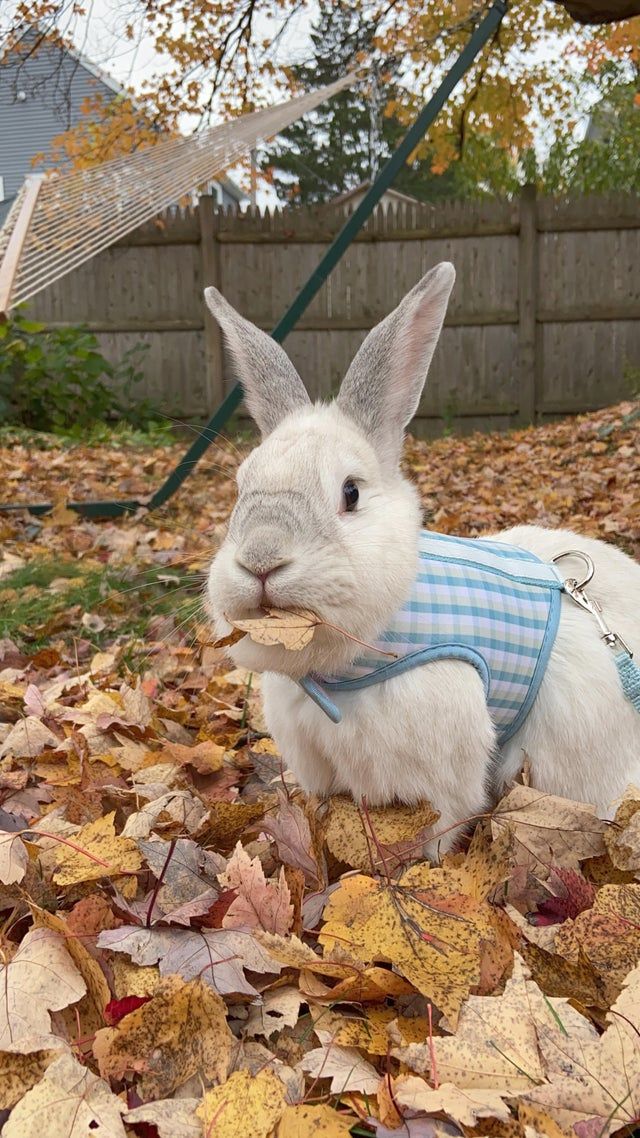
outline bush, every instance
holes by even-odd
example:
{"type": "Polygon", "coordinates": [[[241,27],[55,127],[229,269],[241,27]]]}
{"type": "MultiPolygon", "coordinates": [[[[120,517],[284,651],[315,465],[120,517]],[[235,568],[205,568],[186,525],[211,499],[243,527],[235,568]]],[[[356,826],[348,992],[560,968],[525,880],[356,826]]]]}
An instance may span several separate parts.
{"type": "Polygon", "coordinates": [[[128,351],[115,366],[101,354],[96,336],[82,325],[49,329],[41,324],[25,319],[18,311],[5,323],[0,325],[0,422],[36,430],[65,433],[84,432],[94,424],[110,418],[124,419],[139,428],[158,418],[147,403],[132,399],[132,388],[143,377],[136,364],[146,345],[141,344],[128,351]]]}

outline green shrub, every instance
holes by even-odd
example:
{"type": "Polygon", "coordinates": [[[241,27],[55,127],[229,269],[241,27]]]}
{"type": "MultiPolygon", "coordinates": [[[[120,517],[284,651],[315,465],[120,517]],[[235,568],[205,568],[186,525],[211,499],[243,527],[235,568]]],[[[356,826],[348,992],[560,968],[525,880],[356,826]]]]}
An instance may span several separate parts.
{"type": "Polygon", "coordinates": [[[126,352],[117,364],[112,364],[101,354],[96,336],[82,325],[48,329],[42,324],[27,320],[18,311],[5,323],[0,325],[0,423],[20,426],[35,430],[65,433],[84,432],[94,424],[109,419],[124,419],[139,428],[158,418],[147,403],[133,398],[132,389],[143,377],[136,364],[146,345],[140,344],[126,352]]]}

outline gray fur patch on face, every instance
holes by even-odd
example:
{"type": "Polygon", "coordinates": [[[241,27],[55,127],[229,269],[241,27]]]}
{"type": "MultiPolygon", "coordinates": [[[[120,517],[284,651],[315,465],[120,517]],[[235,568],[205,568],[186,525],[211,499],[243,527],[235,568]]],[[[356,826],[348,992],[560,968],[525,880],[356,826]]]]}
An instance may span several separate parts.
{"type": "Polygon", "coordinates": [[[269,335],[241,316],[216,289],[211,287],[205,290],[205,301],[220,325],[228,348],[233,358],[249,411],[264,437],[272,432],[289,413],[310,406],[311,402],[304,386],[293,365],[284,351],[269,335]]]}

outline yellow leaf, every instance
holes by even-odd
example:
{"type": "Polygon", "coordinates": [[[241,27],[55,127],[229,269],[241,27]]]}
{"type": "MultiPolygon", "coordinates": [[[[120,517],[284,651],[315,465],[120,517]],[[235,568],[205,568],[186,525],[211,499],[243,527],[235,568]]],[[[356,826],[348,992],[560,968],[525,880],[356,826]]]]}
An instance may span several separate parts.
{"type": "Polygon", "coordinates": [[[233,1038],[226,1021],[226,1007],[221,997],[199,978],[185,984],[178,976],[170,976],[164,981],[150,1001],[125,1016],[116,1027],[102,1029],[96,1035],[93,1049],[102,1077],[120,1080],[129,1072],[141,1073],[139,1087],[142,1098],[156,1098],[168,1095],[192,1076],[197,1074],[209,1080],[222,1080],[226,1077],[233,1038]]]}
{"type": "Polygon", "coordinates": [[[299,651],[309,644],[320,621],[315,614],[307,610],[285,610],[268,609],[263,616],[246,620],[228,621],[233,627],[249,635],[254,642],[266,646],[280,645],[290,651],[299,651]]]}
{"type": "Polygon", "coordinates": [[[442,1112],[459,1124],[474,1127],[480,1118],[497,1118],[506,1122],[511,1118],[509,1108],[497,1091],[491,1090],[463,1091],[449,1083],[440,1084],[437,1089],[430,1087],[426,1081],[412,1075],[396,1080],[394,1087],[394,1097],[398,1103],[411,1109],[431,1113],[442,1112]]]}
{"type": "Polygon", "coordinates": [[[546,874],[549,863],[578,869],[580,861],[604,853],[604,833],[608,824],[597,818],[593,806],[546,794],[527,786],[517,785],[498,805],[492,815],[492,831],[495,837],[507,834],[511,841],[515,862],[546,874]]]}
{"type": "Polygon", "coordinates": [[[25,1055],[0,1052],[0,1110],[9,1109],[23,1097],[41,1078],[49,1064],[56,1058],[56,1051],[39,1051],[34,1053],[25,1055]]]}
{"type": "Polygon", "coordinates": [[[280,1120],[285,1108],[284,1086],[277,1076],[267,1069],[254,1076],[244,1070],[234,1072],[223,1085],[207,1092],[196,1112],[203,1122],[205,1133],[215,1134],[215,1138],[267,1138],[280,1120]]]}
{"type": "Polygon", "coordinates": [[[339,1114],[328,1105],[287,1105],[279,1122],[275,1138],[348,1138],[354,1119],[339,1114]]]}
{"type": "Polygon", "coordinates": [[[480,978],[480,955],[483,942],[492,940],[493,930],[485,905],[447,888],[445,872],[422,863],[406,871],[395,885],[360,875],[344,879],[330,898],[325,911],[326,922],[318,940],[327,947],[338,945],[366,963],[381,961],[392,962],[401,974],[444,1013],[452,1027],[456,1023],[461,1004],[480,978]]]}
{"type": "Polygon", "coordinates": [[[127,1138],[121,1117],[126,1108],[124,1101],[114,1094],[103,1080],[98,1078],[70,1054],[65,1054],[54,1061],[46,1070],[43,1077],[16,1105],[3,1129],[4,1138],[74,1138],[84,1138],[95,1133],[114,1138],[127,1138]]]}
{"type": "Polygon", "coordinates": [[[364,871],[377,872],[395,867],[406,849],[405,860],[416,860],[422,853],[419,837],[439,818],[439,813],[427,802],[413,806],[397,805],[367,809],[366,815],[349,796],[335,796],[330,801],[328,818],[326,824],[326,840],[328,848],[335,857],[346,864],[364,871]]]}
{"type": "Polygon", "coordinates": [[[115,811],[83,827],[72,839],[73,847],[61,844],[56,855],[57,867],[53,879],[60,885],[70,885],[125,873],[136,872],[142,866],[142,857],[133,839],[116,836],[114,824],[115,811]]]}

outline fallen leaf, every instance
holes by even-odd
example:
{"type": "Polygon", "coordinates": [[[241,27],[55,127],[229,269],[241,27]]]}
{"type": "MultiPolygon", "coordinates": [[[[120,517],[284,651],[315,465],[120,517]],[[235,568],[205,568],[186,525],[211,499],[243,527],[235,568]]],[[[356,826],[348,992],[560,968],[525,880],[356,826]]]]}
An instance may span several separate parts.
{"type": "Polygon", "coordinates": [[[613,822],[606,830],[604,836],[605,846],[613,864],[617,869],[638,874],[640,870],[640,789],[630,786],[616,812],[613,822]]]}
{"type": "Polygon", "coordinates": [[[277,810],[265,815],[261,823],[261,829],[275,840],[279,857],[284,863],[302,871],[307,882],[315,886],[322,882],[323,876],[316,853],[308,819],[300,805],[280,789],[277,793],[277,810]]]}
{"type": "Polygon", "coordinates": [[[127,837],[116,836],[114,822],[115,813],[112,812],[83,827],[73,838],[73,847],[61,845],[56,855],[57,867],[53,879],[62,886],[138,871],[142,864],[142,857],[134,841],[127,837]]]}
{"type": "Polygon", "coordinates": [[[609,1002],[617,996],[626,977],[640,958],[640,884],[605,885],[598,891],[592,908],[579,914],[574,921],[567,921],[558,930],[554,944],[554,951],[574,964],[582,959],[588,962],[604,983],[609,1002]]]}
{"type": "Polygon", "coordinates": [[[596,818],[595,807],[539,792],[531,787],[517,785],[498,805],[492,815],[492,830],[495,837],[507,832],[511,839],[515,864],[525,864],[543,872],[552,864],[577,869],[581,860],[598,856],[604,852],[604,833],[608,824],[596,818]]]}
{"type": "Polygon", "coordinates": [[[428,1113],[443,1113],[459,1124],[474,1127],[481,1118],[496,1118],[507,1123],[511,1117],[509,1108],[497,1091],[487,1090],[462,1090],[453,1084],[445,1083],[439,1085],[437,1089],[430,1087],[424,1080],[414,1076],[397,1079],[394,1085],[394,1097],[400,1105],[428,1113]]]}
{"type": "Polygon", "coordinates": [[[443,873],[423,863],[406,871],[395,885],[360,875],[345,878],[331,896],[325,910],[325,922],[318,941],[325,946],[339,945],[367,964],[379,961],[392,961],[397,970],[444,1013],[451,1025],[455,1026],[462,1002],[480,978],[480,957],[482,943],[492,939],[492,928],[482,903],[443,887],[443,873]]]}
{"type": "Polygon", "coordinates": [[[159,964],[161,976],[177,974],[187,981],[200,976],[204,982],[222,995],[235,994],[258,995],[256,989],[246,980],[243,968],[260,973],[276,973],[280,971],[278,964],[250,933],[242,930],[211,929],[149,929],[132,926],[105,931],[98,939],[98,946],[117,952],[127,952],[138,965],[159,964]]]}
{"type": "Polygon", "coordinates": [[[47,1068],[43,1078],[16,1105],[3,1129],[3,1138],[42,1138],[43,1133],[49,1138],[109,1138],[127,1138],[121,1117],[125,1107],[121,1099],[112,1093],[108,1085],[70,1055],[63,1055],[47,1068]]]}
{"type": "Polygon", "coordinates": [[[331,798],[326,826],[326,842],[331,853],[341,862],[363,871],[372,873],[392,870],[406,860],[412,861],[422,856],[421,840],[426,837],[425,832],[439,819],[439,813],[428,803],[413,805],[393,805],[382,808],[367,807],[366,814],[350,797],[336,796],[331,798]]]}
{"type": "Polygon", "coordinates": [[[60,936],[47,929],[33,929],[26,934],[14,957],[5,965],[0,965],[0,1050],[24,1054],[44,1050],[64,1049],[67,1042],[52,1033],[49,1012],[59,1011],[80,1000],[86,991],[86,986],[60,936]]]}
{"type": "Polygon", "coordinates": [[[155,1127],[160,1138],[202,1138],[203,1132],[202,1125],[195,1112],[199,1103],[199,1099],[180,1098],[178,1099],[162,1099],[133,1109],[124,1114],[124,1121],[130,1124],[147,1123],[155,1127]]]}
{"type": "Polygon", "coordinates": [[[0,759],[10,754],[16,758],[35,758],[46,748],[57,748],[60,742],[59,738],[38,718],[34,716],[29,716],[18,721],[12,728],[0,747],[0,759]]]}
{"type": "Polygon", "coordinates": [[[57,1056],[56,1052],[48,1051],[40,1051],[30,1054],[20,1054],[3,1051],[0,1054],[0,1110],[8,1109],[15,1105],[41,1078],[48,1066],[57,1056]]]}
{"type": "Polygon", "coordinates": [[[0,830],[0,882],[9,885],[23,880],[29,860],[28,852],[19,834],[0,830]]]}
{"type": "Polygon", "coordinates": [[[120,1080],[129,1072],[140,1073],[140,1093],[145,1097],[165,1097],[198,1072],[207,1079],[225,1080],[233,1038],[227,1025],[225,1004],[201,979],[185,983],[179,977],[168,977],[149,1001],[129,1014],[115,1027],[102,1028],[96,1035],[93,1050],[102,1077],[120,1080]]]}
{"type": "Polygon", "coordinates": [[[326,1104],[318,1105],[299,1104],[286,1106],[278,1124],[276,1132],[276,1138],[349,1138],[350,1130],[354,1120],[339,1113],[326,1104]]]}
{"type": "Polygon", "coordinates": [[[311,1050],[300,1060],[298,1067],[315,1078],[330,1079],[330,1089],[332,1093],[341,1094],[353,1091],[369,1094],[375,1094],[382,1078],[372,1065],[354,1049],[341,1047],[334,1042],[333,1035],[316,1027],[315,1031],[321,1044],[320,1048],[311,1050]]]}
{"type": "Polygon", "coordinates": [[[244,928],[258,928],[265,932],[283,935],[289,931],[293,918],[290,894],[282,866],[277,883],[267,882],[259,858],[250,858],[239,842],[225,870],[219,877],[220,882],[226,888],[235,891],[237,895],[223,918],[223,928],[233,929],[244,928]]]}
{"type": "Polygon", "coordinates": [[[248,1018],[243,1031],[247,1037],[261,1035],[268,1039],[285,1028],[294,1026],[298,1021],[301,1005],[304,1001],[304,997],[297,988],[290,985],[274,988],[264,993],[261,1003],[250,1008],[248,1018]]]}
{"type": "Polygon", "coordinates": [[[285,1104],[283,1084],[271,1071],[263,1071],[253,1077],[245,1071],[235,1071],[223,1086],[207,1091],[196,1113],[202,1120],[205,1132],[219,1138],[268,1138],[284,1112],[285,1104]]]}

